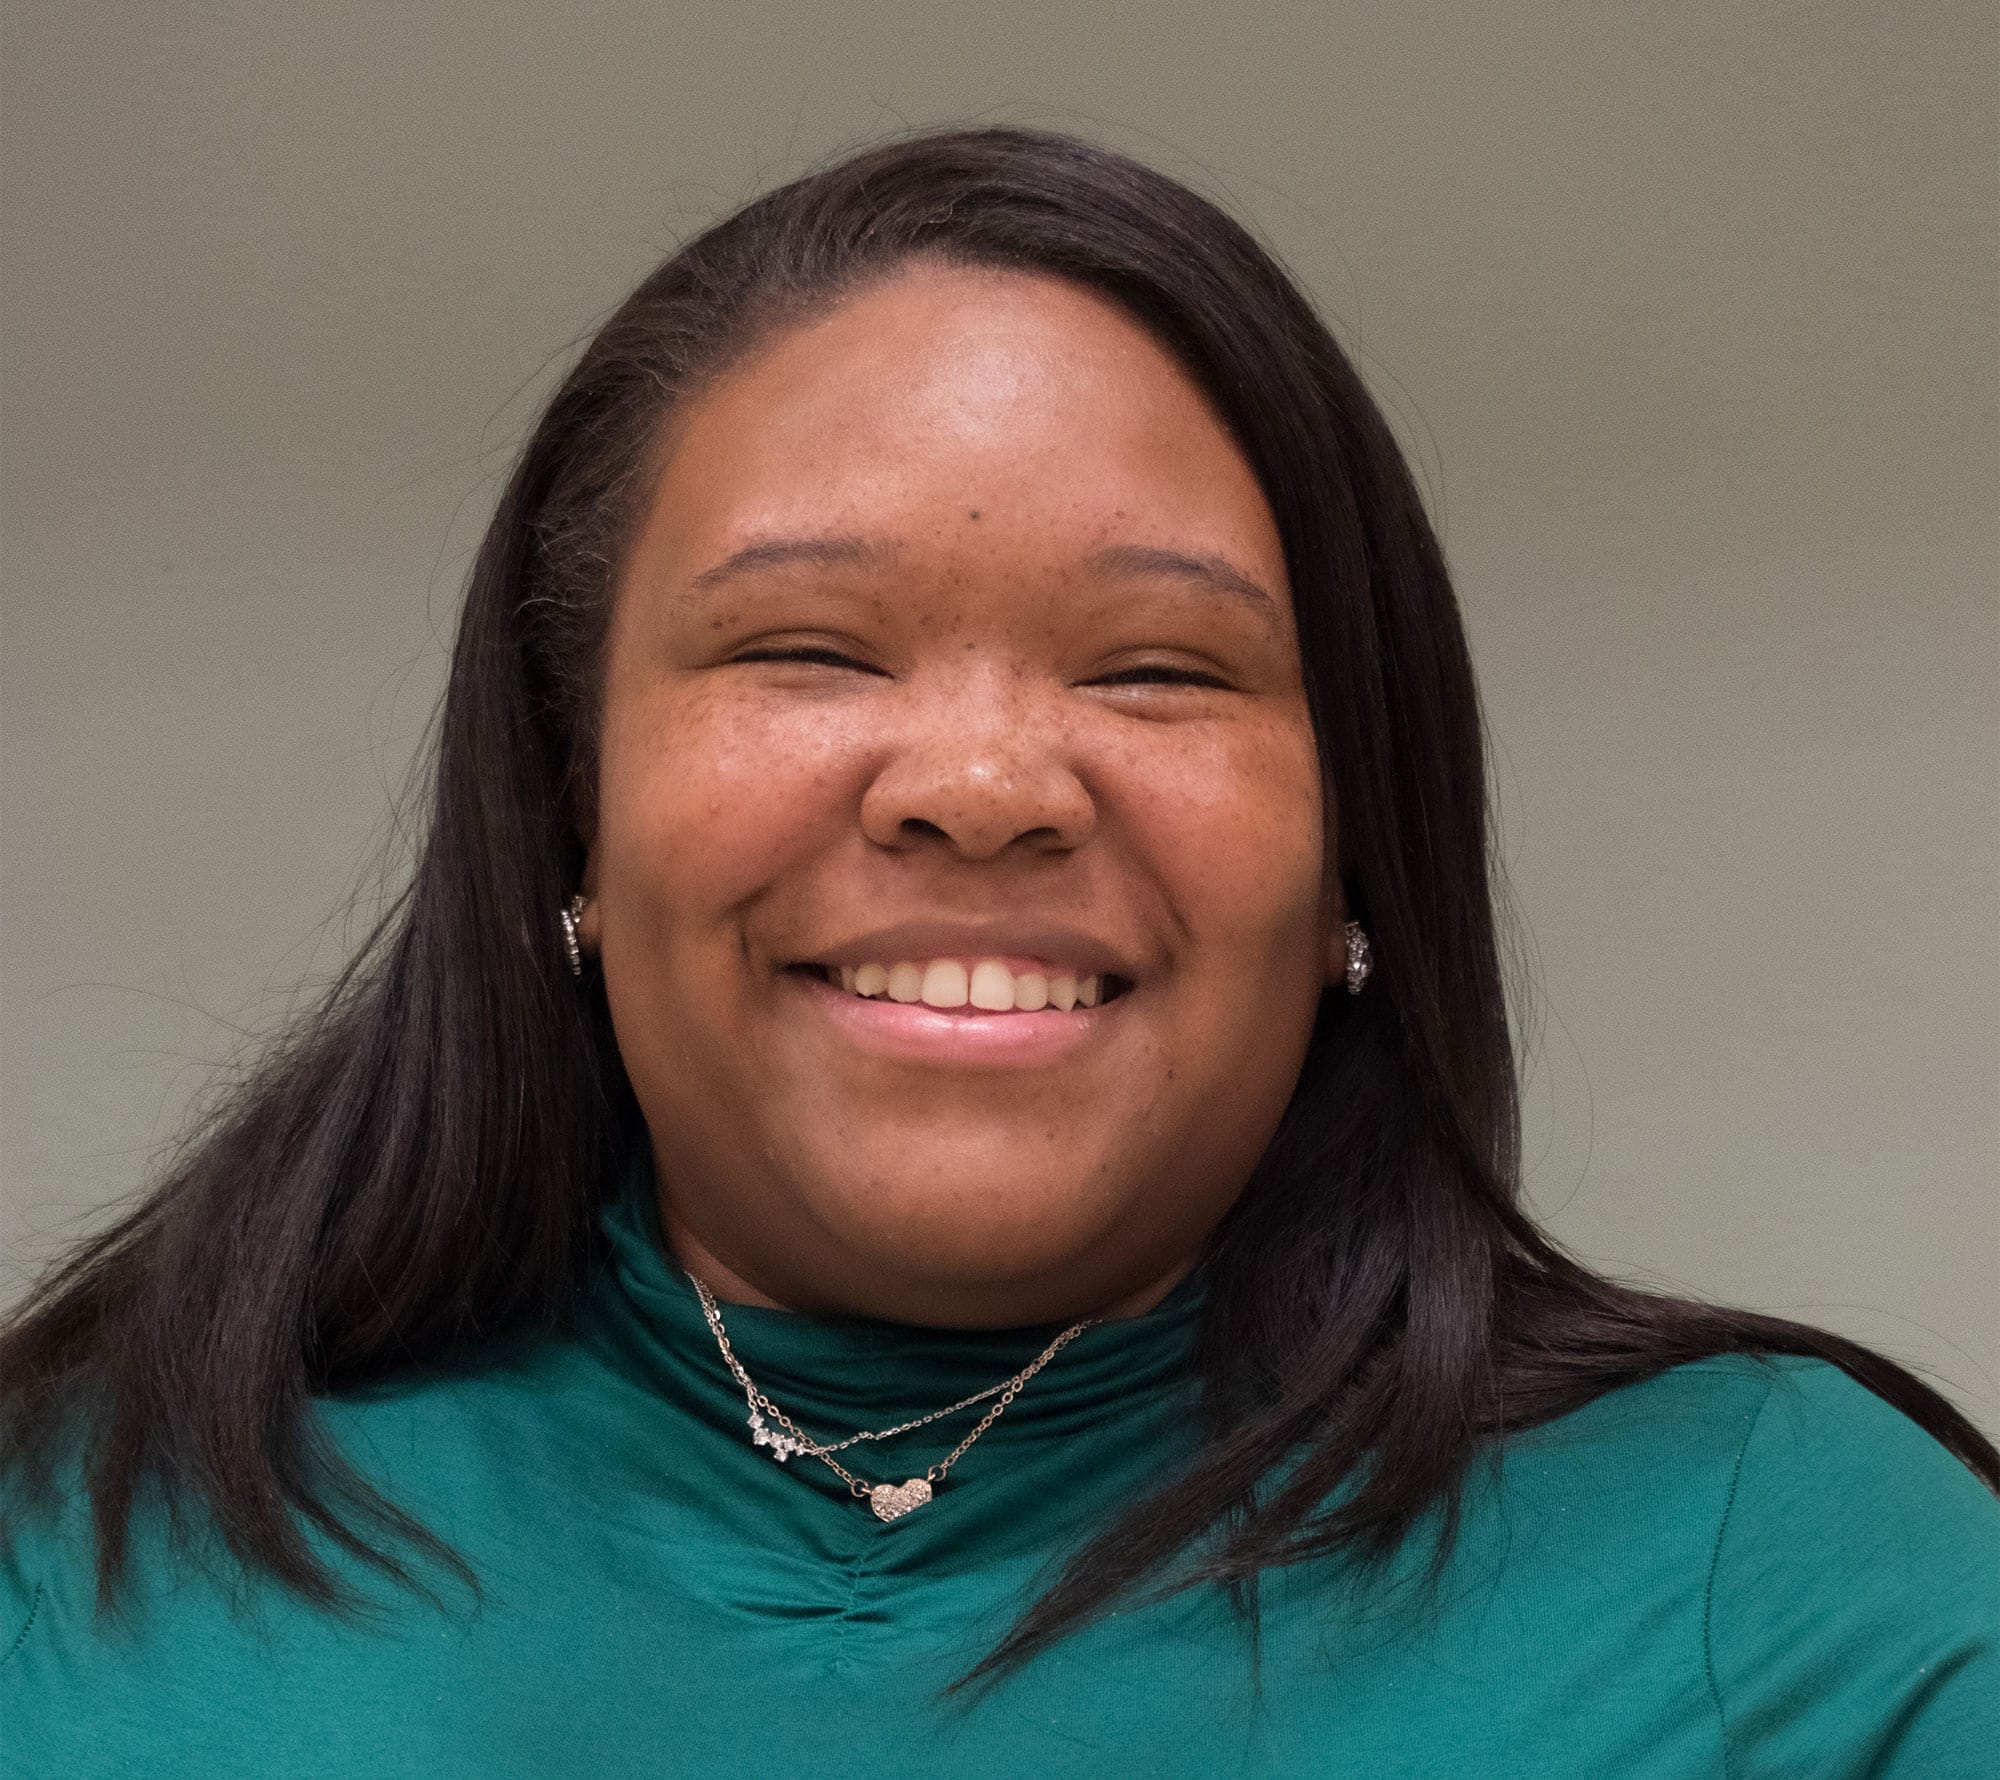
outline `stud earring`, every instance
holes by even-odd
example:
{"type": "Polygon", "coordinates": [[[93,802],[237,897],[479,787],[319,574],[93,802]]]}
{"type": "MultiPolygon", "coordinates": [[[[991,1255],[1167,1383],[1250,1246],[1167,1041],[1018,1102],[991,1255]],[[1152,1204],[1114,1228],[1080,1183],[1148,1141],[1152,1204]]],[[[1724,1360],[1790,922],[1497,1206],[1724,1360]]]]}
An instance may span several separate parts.
{"type": "Polygon", "coordinates": [[[580,978],[584,975],[584,960],[580,937],[580,923],[586,906],[586,898],[579,892],[561,909],[559,915],[565,952],[573,976],[580,978]]]}
{"type": "Polygon", "coordinates": [[[1350,995],[1359,995],[1372,970],[1372,948],[1369,938],[1358,922],[1349,921],[1345,924],[1344,933],[1346,949],[1345,988],[1350,995]]]}

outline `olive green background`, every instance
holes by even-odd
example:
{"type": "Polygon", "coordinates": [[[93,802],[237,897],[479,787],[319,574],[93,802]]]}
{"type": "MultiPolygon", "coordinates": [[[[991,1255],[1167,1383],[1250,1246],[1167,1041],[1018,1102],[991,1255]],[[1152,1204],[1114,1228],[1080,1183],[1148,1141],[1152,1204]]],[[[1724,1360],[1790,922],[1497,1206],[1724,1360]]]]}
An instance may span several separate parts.
{"type": "Polygon", "coordinates": [[[1531,1186],[1537,1206],[1586,1255],[1717,1297],[1821,1321],[1923,1365],[2000,1432],[2000,696],[1996,11],[1992,5],[1801,3],[1065,4],[186,4],[10,4],[4,20],[4,638],[0,1115],[1,1295],[145,1172],[198,1093],[350,943],[342,899],[400,856],[390,811],[431,709],[468,553],[522,430],[575,342],[680,235],[826,155],[917,122],[1005,119],[1091,133],[1218,195],[1284,255],[1355,353],[1418,463],[1457,572],[1490,710],[1507,864],[1526,937],[1531,1186]]]}

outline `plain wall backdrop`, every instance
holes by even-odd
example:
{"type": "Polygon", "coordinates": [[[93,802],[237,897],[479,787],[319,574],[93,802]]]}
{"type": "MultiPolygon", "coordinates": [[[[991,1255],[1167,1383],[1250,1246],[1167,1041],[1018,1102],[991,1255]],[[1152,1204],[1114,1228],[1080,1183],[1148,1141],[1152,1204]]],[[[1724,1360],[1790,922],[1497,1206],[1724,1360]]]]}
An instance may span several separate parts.
{"type": "Polygon", "coordinates": [[[145,1174],[205,1081],[346,951],[340,903],[362,876],[430,714],[469,552],[536,403],[582,336],[680,236],[821,158],[914,123],[1006,120],[1076,130],[1139,155],[1224,201],[1296,269],[1392,414],[1429,492],[1459,583],[1495,738],[1504,849],[1538,984],[1524,1011],[1531,1195],[1560,1237],[1607,1266],[1840,1329],[1921,1366],[2000,1434],[2000,501],[1997,10],[1908,0],[1753,3],[1012,3],[195,4],[16,0],[3,27],[4,646],[0,970],[0,1297],[145,1174]]]}

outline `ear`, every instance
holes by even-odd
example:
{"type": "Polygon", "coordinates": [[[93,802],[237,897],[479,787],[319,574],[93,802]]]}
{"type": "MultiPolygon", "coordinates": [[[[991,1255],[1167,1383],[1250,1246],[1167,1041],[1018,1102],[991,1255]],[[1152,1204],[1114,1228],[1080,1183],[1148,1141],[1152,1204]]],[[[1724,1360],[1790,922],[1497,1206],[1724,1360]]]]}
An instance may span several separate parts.
{"type": "Polygon", "coordinates": [[[572,785],[564,800],[573,838],[580,854],[580,869],[574,892],[584,900],[577,921],[579,943],[585,952],[594,957],[601,942],[601,915],[599,910],[598,821],[597,801],[592,787],[572,785]]]}
{"type": "Polygon", "coordinates": [[[587,954],[595,956],[600,948],[602,935],[602,921],[598,890],[598,855],[593,838],[584,838],[583,868],[578,888],[583,904],[577,922],[579,944],[587,954]]]}
{"type": "Polygon", "coordinates": [[[1337,880],[1332,880],[1322,904],[1325,964],[1323,987],[1339,988],[1344,986],[1347,963],[1345,928],[1348,917],[1344,890],[1337,880]]]}

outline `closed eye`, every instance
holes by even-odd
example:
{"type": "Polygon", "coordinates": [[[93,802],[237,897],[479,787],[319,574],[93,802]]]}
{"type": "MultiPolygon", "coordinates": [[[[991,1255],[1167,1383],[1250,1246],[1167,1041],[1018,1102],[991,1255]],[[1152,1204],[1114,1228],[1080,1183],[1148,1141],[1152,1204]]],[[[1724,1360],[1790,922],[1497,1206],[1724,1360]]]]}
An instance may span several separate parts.
{"type": "Polygon", "coordinates": [[[1136,666],[1100,676],[1096,683],[1110,685],[1175,684],[1227,689],[1228,682],[1215,675],[1200,671],[1161,664],[1136,666]]]}
{"type": "MultiPolygon", "coordinates": [[[[1227,689],[1228,681],[1203,671],[1160,664],[1148,664],[1115,671],[1099,677],[1095,683],[1103,685],[1180,685],[1227,689]]],[[[880,669],[831,649],[803,645],[792,647],[765,647],[742,650],[730,658],[732,663],[784,662],[847,668],[866,673],[881,673],[880,669]]]]}
{"type": "Polygon", "coordinates": [[[760,648],[741,651],[729,659],[734,663],[765,662],[794,662],[852,668],[865,672],[879,672],[869,665],[830,649],[801,646],[788,648],[760,648]]]}

